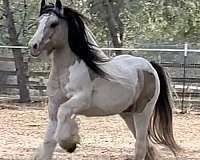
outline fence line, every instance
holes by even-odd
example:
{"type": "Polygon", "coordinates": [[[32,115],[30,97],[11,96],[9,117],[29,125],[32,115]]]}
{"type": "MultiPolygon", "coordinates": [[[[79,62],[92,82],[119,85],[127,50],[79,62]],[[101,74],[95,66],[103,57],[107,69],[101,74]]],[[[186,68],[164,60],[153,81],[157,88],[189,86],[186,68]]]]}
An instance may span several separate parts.
{"type": "MultiPolygon", "coordinates": [[[[101,47],[103,48],[98,48],[105,51],[149,51],[164,52],[182,52],[186,53],[184,52],[188,53],[189,52],[200,53],[200,49],[188,49],[187,47],[187,51],[184,47],[184,49],[164,49],[160,48],[162,49],[156,48],[111,48],[101,47]]],[[[0,46],[0,48],[16,49],[27,49],[30,47],[24,46],[0,46]]]]}
{"type": "MultiPolygon", "coordinates": [[[[150,49],[146,48],[148,49],[136,48],[99,48],[101,49],[107,51],[105,50],[109,51],[113,51],[111,50],[116,51],[149,51],[164,52],[185,52],[185,49],[159,49],[155,48],[157,49],[148,48],[150,49]]],[[[187,49],[187,52],[191,52],[200,53],[200,50],[196,49],[198,50],[192,49],[187,49]]]]}

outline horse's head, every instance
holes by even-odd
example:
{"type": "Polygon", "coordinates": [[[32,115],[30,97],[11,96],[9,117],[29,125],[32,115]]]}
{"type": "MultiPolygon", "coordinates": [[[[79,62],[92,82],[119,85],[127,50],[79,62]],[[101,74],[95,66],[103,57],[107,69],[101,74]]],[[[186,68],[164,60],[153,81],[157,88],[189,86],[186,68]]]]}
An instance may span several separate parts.
{"type": "Polygon", "coordinates": [[[40,15],[38,19],[38,26],[37,30],[32,38],[29,43],[29,45],[31,48],[31,55],[36,57],[44,53],[49,54],[55,49],[61,48],[65,46],[67,41],[68,34],[66,21],[64,21],[63,8],[61,3],[60,0],[57,0],[55,4],[56,5],[52,4],[47,5],[45,4],[45,0],[42,0],[41,4],[40,15]]]}
{"type": "Polygon", "coordinates": [[[84,23],[83,19],[87,19],[85,17],[76,11],[66,6],[62,6],[62,5],[60,0],[56,0],[56,3],[47,5],[45,4],[45,0],[42,0],[41,5],[40,16],[38,22],[39,23],[38,28],[32,39],[30,40],[29,45],[31,48],[31,54],[36,57],[43,53],[50,54],[54,50],[60,51],[60,49],[67,49],[71,51],[80,59],[84,61],[89,68],[99,75],[105,78],[106,73],[99,67],[99,63],[104,63],[108,61],[108,58],[97,53],[99,50],[95,49],[96,43],[89,33],[88,33],[84,23]]]}

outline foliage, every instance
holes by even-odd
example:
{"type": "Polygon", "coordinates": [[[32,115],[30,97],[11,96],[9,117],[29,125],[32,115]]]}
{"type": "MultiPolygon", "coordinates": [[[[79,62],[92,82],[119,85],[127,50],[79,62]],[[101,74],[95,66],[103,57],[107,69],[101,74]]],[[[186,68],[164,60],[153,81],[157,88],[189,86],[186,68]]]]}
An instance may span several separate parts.
{"type": "MultiPolygon", "coordinates": [[[[196,43],[199,41],[200,27],[200,14],[199,10],[200,6],[200,0],[151,0],[153,1],[145,0],[108,0],[112,5],[113,11],[118,12],[114,18],[119,18],[122,23],[123,31],[123,36],[124,46],[132,46],[138,43],[182,43],[187,42],[196,43]]],[[[89,25],[96,37],[101,47],[102,46],[107,46],[112,40],[108,24],[105,18],[106,13],[105,10],[105,0],[69,0],[64,3],[78,10],[89,18],[91,22],[89,25]]],[[[39,0],[32,0],[28,1],[20,0],[18,1],[10,0],[20,44],[25,45],[33,34],[36,26],[35,24],[38,13],[39,4],[39,0]]],[[[8,36],[5,25],[5,16],[3,12],[2,2],[0,2],[0,28],[1,32],[0,37],[0,44],[9,44],[8,36]]]]}
{"type": "Polygon", "coordinates": [[[199,13],[200,2],[195,0],[187,0],[175,1],[164,0],[160,1],[154,1],[142,3],[142,6],[140,10],[137,14],[136,21],[140,24],[138,28],[138,32],[140,36],[136,36],[139,41],[147,41],[160,42],[164,41],[166,42],[170,41],[174,43],[195,42],[199,40],[198,36],[200,27],[199,22],[200,24],[200,11],[199,13]]]}

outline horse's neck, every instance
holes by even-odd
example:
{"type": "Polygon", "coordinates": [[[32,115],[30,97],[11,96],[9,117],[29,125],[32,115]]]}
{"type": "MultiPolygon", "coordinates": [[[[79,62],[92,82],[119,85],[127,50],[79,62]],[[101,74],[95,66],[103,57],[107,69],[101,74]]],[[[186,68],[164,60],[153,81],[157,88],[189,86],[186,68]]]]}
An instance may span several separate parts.
{"type": "Polygon", "coordinates": [[[54,50],[53,54],[52,52],[51,63],[52,64],[51,71],[51,75],[53,75],[57,77],[59,77],[63,75],[63,74],[67,74],[68,72],[69,67],[73,64],[76,60],[77,59],[75,55],[71,50],[70,48],[62,48],[64,49],[60,49],[54,50]]]}
{"type": "MultiPolygon", "coordinates": [[[[69,67],[74,64],[77,59],[76,55],[72,52],[69,46],[70,45],[66,45],[65,47],[61,49],[57,49],[52,53],[51,62],[52,65],[51,70],[51,77],[52,75],[54,80],[56,77],[58,77],[66,75],[69,71],[69,67]]],[[[101,49],[97,47],[97,44],[92,35],[92,32],[87,28],[86,27],[87,33],[86,31],[88,39],[91,44],[94,44],[94,49],[98,51],[97,54],[104,58],[108,58],[101,49]]]]}

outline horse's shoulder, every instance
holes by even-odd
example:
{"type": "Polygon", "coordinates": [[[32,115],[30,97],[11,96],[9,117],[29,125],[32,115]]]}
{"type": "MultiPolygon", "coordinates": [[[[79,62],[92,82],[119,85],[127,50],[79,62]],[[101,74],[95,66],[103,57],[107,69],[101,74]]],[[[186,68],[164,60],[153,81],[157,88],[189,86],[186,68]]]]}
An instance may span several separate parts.
{"type": "Polygon", "coordinates": [[[79,85],[77,86],[82,85],[86,85],[91,81],[90,78],[89,74],[89,70],[85,63],[83,62],[85,61],[80,60],[82,61],[76,61],[73,65],[69,67],[69,84],[72,83],[70,84],[79,85]]]}
{"type": "Polygon", "coordinates": [[[88,68],[84,62],[82,61],[76,61],[73,65],[69,67],[69,76],[68,81],[65,87],[65,89],[68,94],[74,94],[80,92],[84,92],[90,90],[92,83],[89,72],[88,68]]]}

